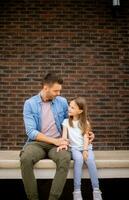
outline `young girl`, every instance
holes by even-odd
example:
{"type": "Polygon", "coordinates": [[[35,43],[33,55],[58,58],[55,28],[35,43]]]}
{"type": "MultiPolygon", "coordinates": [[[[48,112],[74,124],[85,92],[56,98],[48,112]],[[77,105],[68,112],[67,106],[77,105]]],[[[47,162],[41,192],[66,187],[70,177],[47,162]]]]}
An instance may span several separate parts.
{"type": "MultiPolygon", "coordinates": [[[[93,200],[102,200],[101,192],[99,188],[99,183],[98,179],[96,166],[94,158],[94,154],[92,150],[92,144],[89,144],[88,134],[91,130],[91,126],[88,120],[87,119],[87,108],[85,99],[82,97],[78,97],[70,102],[69,109],[69,119],[65,119],[63,122],[63,133],[62,137],[67,139],[68,138],[69,138],[69,142],[72,154],[72,157],[74,161],[74,186],[73,199],[76,200],[82,200],[81,187],[81,181],[83,162],[87,165],[89,173],[91,180],[93,191],[93,200]]],[[[58,146],[57,151],[64,149],[68,150],[68,147],[63,145],[59,147],[58,146]]]]}

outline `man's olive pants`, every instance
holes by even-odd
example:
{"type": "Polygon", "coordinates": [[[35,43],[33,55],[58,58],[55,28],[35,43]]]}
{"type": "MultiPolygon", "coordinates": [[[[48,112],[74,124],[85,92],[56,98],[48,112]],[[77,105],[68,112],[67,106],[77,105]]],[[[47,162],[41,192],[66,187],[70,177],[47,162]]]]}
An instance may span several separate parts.
{"type": "Polygon", "coordinates": [[[70,162],[71,158],[71,153],[68,151],[64,150],[57,152],[57,148],[55,145],[49,144],[42,142],[32,142],[25,145],[25,146],[21,152],[20,155],[21,170],[23,182],[25,190],[26,193],[29,200],[39,200],[38,190],[37,186],[37,182],[35,178],[33,167],[33,165],[41,159],[43,159],[47,157],[53,160],[56,164],[56,173],[54,179],[53,179],[51,188],[49,196],[49,200],[58,200],[63,190],[66,180],[70,162]]]}

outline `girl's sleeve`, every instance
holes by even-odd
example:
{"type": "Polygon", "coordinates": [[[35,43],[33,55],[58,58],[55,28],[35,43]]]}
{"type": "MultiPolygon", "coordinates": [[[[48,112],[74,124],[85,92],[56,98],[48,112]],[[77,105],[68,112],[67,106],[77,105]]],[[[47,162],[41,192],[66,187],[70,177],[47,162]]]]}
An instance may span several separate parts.
{"type": "Polygon", "coordinates": [[[62,123],[63,126],[68,127],[68,119],[64,119],[64,121],[62,123]]]}

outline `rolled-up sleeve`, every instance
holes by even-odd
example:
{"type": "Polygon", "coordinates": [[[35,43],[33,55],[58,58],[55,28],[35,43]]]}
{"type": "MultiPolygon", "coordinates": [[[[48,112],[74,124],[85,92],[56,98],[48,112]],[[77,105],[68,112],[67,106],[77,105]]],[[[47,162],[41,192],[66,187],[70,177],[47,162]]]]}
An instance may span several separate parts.
{"type": "MultiPolygon", "coordinates": [[[[28,101],[30,100],[26,100],[23,107],[23,118],[25,127],[26,133],[29,138],[29,139],[34,140],[35,140],[35,139],[39,132],[38,129],[38,127],[35,114],[32,112],[32,106],[30,102],[28,101]]],[[[38,119],[38,116],[37,117],[38,119]]]]}

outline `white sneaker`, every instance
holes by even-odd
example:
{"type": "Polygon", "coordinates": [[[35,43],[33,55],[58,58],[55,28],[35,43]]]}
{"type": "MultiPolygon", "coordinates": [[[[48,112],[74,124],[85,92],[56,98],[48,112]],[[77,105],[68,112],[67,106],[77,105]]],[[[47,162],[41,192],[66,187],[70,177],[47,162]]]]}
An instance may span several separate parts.
{"type": "Polygon", "coordinates": [[[73,200],[83,200],[82,197],[81,191],[74,191],[73,194],[73,200]]]}
{"type": "Polygon", "coordinates": [[[101,196],[102,192],[98,189],[100,188],[94,188],[93,193],[93,200],[103,200],[102,198],[102,194],[101,196]]]}

